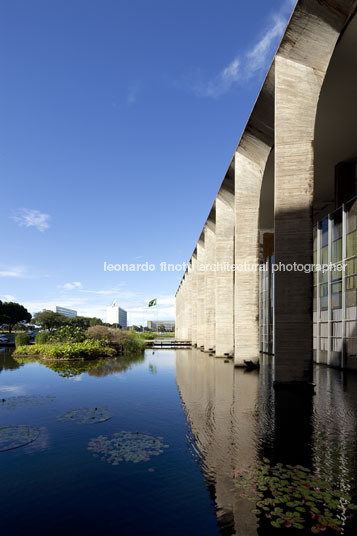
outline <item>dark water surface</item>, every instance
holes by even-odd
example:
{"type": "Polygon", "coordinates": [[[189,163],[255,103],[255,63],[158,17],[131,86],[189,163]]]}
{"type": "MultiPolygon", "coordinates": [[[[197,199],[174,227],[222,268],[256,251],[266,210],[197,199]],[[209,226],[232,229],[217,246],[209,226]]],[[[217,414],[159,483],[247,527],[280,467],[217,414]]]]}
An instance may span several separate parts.
{"type": "MultiPolygon", "coordinates": [[[[8,350],[0,350],[0,450],[5,427],[19,425],[32,426],[34,441],[28,445],[0,453],[0,525],[2,534],[19,536],[68,534],[72,535],[203,535],[312,534],[309,526],[300,531],[294,528],[272,529],[266,516],[259,516],[251,511],[254,507],[234,484],[233,474],[257,465],[265,456],[273,463],[300,464],[328,477],[331,485],[351,495],[356,503],[357,376],[322,367],[315,369],[316,396],[286,411],[286,401],[278,398],[272,387],[273,379],[269,363],[263,363],[260,372],[247,373],[197,350],[149,351],[142,357],[63,365],[14,360],[8,350]],[[67,412],[77,408],[90,408],[89,422],[77,423],[67,412]],[[100,435],[108,439],[96,440],[102,451],[98,453],[88,449],[89,442],[100,435]],[[112,418],[92,425],[90,418],[106,418],[112,414],[112,418]],[[118,437],[113,455],[113,433],[128,432],[118,437]],[[143,455],[143,448],[152,451],[143,455]],[[67,419],[58,420],[67,413],[67,419]]],[[[347,512],[341,517],[340,534],[357,535],[356,519],[347,512]]],[[[331,528],[321,534],[336,534],[331,528]]]]}

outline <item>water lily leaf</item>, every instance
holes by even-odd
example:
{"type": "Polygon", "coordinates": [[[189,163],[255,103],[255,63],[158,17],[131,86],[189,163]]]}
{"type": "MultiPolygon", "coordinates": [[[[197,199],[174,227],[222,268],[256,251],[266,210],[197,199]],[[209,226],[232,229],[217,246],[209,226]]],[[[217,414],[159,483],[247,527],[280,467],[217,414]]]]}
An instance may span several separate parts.
{"type": "Polygon", "coordinates": [[[34,395],[29,395],[13,396],[5,399],[5,398],[0,399],[0,408],[7,410],[15,410],[19,408],[28,407],[37,407],[42,406],[48,402],[54,401],[55,397],[48,395],[32,394],[34,395]]]}
{"type": "Polygon", "coordinates": [[[58,420],[63,422],[68,421],[76,422],[78,424],[95,424],[107,421],[112,418],[113,414],[106,408],[102,407],[96,407],[94,408],[77,408],[70,410],[66,412],[62,415],[58,417],[58,420]]]}
{"type": "Polygon", "coordinates": [[[23,425],[17,425],[15,426],[8,426],[0,428],[0,452],[4,452],[22,447],[34,442],[40,435],[41,430],[33,426],[23,425]]]}
{"type": "Polygon", "coordinates": [[[101,436],[94,438],[89,442],[88,449],[93,452],[94,456],[101,455],[101,460],[113,465],[117,465],[122,461],[135,463],[148,462],[152,456],[158,456],[164,452],[165,447],[163,440],[149,434],[128,432],[124,432],[115,433],[112,438],[101,436]]]}

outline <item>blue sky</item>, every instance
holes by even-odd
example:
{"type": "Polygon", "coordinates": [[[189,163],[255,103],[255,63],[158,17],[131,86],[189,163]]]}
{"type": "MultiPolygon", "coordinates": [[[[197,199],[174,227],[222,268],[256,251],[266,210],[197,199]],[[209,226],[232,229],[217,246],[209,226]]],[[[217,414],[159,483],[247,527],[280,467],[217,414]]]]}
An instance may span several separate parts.
{"type": "Polygon", "coordinates": [[[228,0],[171,0],[71,0],[5,0],[1,3],[0,32],[2,86],[0,140],[1,209],[0,299],[21,302],[33,313],[54,304],[76,308],[80,314],[105,317],[105,309],[115,298],[128,310],[130,323],[144,323],[148,318],[174,318],[174,295],[183,272],[160,272],[159,262],[181,263],[189,259],[250,112],[293,7],[293,0],[252,0],[248,2],[228,0]],[[103,261],[110,263],[154,263],[155,272],[104,272],[103,261]],[[158,297],[159,312],[147,309],[147,301],[158,297]]]}

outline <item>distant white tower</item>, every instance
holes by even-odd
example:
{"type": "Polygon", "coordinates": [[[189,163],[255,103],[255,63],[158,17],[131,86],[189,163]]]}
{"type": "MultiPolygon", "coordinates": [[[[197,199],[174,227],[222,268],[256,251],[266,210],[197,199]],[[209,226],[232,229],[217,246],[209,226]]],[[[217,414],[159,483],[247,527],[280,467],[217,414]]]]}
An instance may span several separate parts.
{"type": "Polygon", "coordinates": [[[123,330],[127,328],[127,311],[126,311],[118,306],[116,300],[114,300],[110,307],[107,307],[107,323],[114,324],[119,324],[123,330]]]}

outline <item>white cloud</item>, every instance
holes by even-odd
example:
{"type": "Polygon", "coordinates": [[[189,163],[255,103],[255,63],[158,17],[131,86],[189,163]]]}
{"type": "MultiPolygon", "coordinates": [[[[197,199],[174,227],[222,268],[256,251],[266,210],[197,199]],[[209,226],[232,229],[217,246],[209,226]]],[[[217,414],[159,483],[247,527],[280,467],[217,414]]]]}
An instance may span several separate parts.
{"type": "Polygon", "coordinates": [[[80,282],[74,281],[75,282],[70,282],[63,284],[65,285],[60,285],[59,288],[61,288],[65,290],[70,290],[79,289],[83,286],[82,285],[80,282]]]}
{"type": "Polygon", "coordinates": [[[195,85],[194,90],[197,95],[205,97],[209,97],[216,98],[229,91],[234,83],[238,82],[240,70],[239,71],[240,62],[237,56],[232,60],[230,64],[226,67],[214,78],[205,83],[200,82],[195,85]]]}
{"type": "Polygon", "coordinates": [[[286,26],[287,20],[283,15],[276,15],[274,19],[273,25],[269,28],[261,39],[251,50],[246,53],[245,60],[246,63],[245,68],[245,73],[247,77],[253,76],[256,72],[265,68],[272,54],[278,39],[280,39],[286,26]]]}
{"type": "Polygon", "coordinates": [[[273,15],[270,23],[267,27],[262,37],[247,51],[236,55],[230,63],[220,71],[217,75],[203,82],[201,74],[198,80],[192,81],[188,84],[190,89],[199,97],[217,98],[230,91],[234,85],[243,83],[262,70],[266,70],[270,61],[282,36],[292,10],[295,0],[285,0],[279,11],[273,15]]]}
{"type": "Polygon", "coordinates": [[[50,300],[36,301],[27,301],[25,300],[21,302],[31,314],[45,310],[52,309],[56,306],[66,307],[73,309],[78,310],[81,305],[86,303],[86,299],[76,298],[68,298],[58,297],[58,299],[55,298],[50,300]]]}
{"type": "Polygon", "coordinates": [[[24,208],[19,211],[20,212],[11,218],[20,226],[27,227],[33,227],[42,232],[49,228],[49,223],[50,215],[46,214],[34,209],[28,209],[24,208]]]}
{"type": "Polygon", "coordinates": [[[122,286],[125,286],[124,282],[123,285],[118,285],[115,287],[110,288],[106,289],[93,290],[89,289],[81,289],[81,292],[84,293],[102,296],[111,296],[114,298],[113,299],[119,295],[121,299],[122,298],[126,297],[125,298],[134,296],[136,295],[132,292],[124,292],[121,290],[122,286]]]}
{"type": "Polygon", "coordinates": [[[1,295],[2,300],[8,302],[14,302],[15,300],[15,296],[8,294],[3,294],[5,295],[1,295]]]}
{"type": "Polygon", "coordinates": [[[21,278],[26,277],[26,270],[24,267],[20,266],[17,266],[13,267],[7,267],[0,270],[0,277],[8,277],[21,278]]]}

